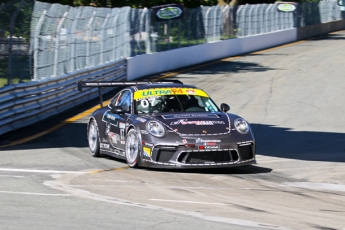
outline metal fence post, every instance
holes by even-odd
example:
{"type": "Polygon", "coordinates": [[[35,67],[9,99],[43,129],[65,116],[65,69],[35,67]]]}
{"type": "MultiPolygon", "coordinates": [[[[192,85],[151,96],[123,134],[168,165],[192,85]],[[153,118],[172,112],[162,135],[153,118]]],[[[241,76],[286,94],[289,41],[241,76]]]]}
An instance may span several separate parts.
{"type": "Polygon", "coordinates": [[[117,48],[118,50],[117,43],[117,39],[118,39],[116,35],[117,28],[118,26],[118,21],[117,23],[119,12],[115,14],[114,21],[113,26],[114,24],[113,31],[114,36],[113,41],[113,57],[112,59],[113,61],[116,60],[117,56],[117,48]]]}
{"type": "Polygon", "coordinates": [[[104,37],[105,27],[106,25],[110,16],[110,13],[108,13],[102,25],[101,31],[102,30],[101,34],[100,47],[101,51],[100,49],[100,60],[99,64],[102,64],[103,63],[103,59],[104,53],[103,55],[104,49],[104,43],[105,35],[104,37]]]}
{"type": "MultiPolygon", "coordinates": [[[[69,43],[71,44],[71,48],[70,69],[71,72],[75,70],[76,70],[75,65],[76,58],[75,57],[75,38],[76,28],[78,21],[79,20],[73,20],[72,26],[71,29],[72,35],[70,36],[69,43]]],[[[77,19],[79,18],[81,13],[81,9],[78,9],[77,13],[75,17],[77,19]]]]}
{"type": "Polygon", "coordinates": [[[38,69],[38,60],[39,42],[39,36],[41,29],[42,26],[47,12],[47,10],[44,10],[35,28],[34,45],[34,64],[33,79],[38,79],[37,71],[38,69]]]}
{"type": "Polygon", "coordinates": [[[97,11],[93,11],[92,17],[90,19],[87,25],[87,39],[86,50],[86,54],[85,67],[89,67],[90,51],[90,37],[92,40],[91,25],[94,19],[96,12],[97,11]],[[91,38],[90,36],[91,34],[91,38]]]}
{"type": "Polygon", "coordinates": [[[12,17],[10,23],[10,38],[8,50],[9,50],[9,55],[8,72],[9,76],[8,77],[8,85],[12,84],[12,78],[13,80],[12,71],[12,60],[13,56],[12,54],[12,50],[13,42],[12,44],[13,38],[13,33],[14,23],[17,17],[19,11],[23,2],[23,0],[21,0],[21,1],[15,12],[12,17]]]}
{"type": "Polygon", "coordinates": [[[68,15],[68,11],[66,12],[65,12],[60,22],[57,27],[56,32],[56,40],[55,45],[54,60],[54,64],[53,75],[51,76],[57,76],[57,70],[59,54],[59,46],[60,38],[61,28],[67,15],[68,15]]]}

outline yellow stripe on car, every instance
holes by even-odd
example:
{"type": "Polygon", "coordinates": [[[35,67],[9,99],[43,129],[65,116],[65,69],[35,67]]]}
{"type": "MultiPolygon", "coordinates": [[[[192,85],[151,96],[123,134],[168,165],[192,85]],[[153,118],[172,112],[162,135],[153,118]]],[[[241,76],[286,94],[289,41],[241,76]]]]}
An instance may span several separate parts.
{"type": "Polygon", "coordinates": [[[168,95],[193,95],[198,96],[209,97],[207,93],[202,90],[194,88],[172,88],[168,87],[166,88],[156,88],[139,90],[134,93],[134,100],[143,99],[153,97],[168,95]]]}

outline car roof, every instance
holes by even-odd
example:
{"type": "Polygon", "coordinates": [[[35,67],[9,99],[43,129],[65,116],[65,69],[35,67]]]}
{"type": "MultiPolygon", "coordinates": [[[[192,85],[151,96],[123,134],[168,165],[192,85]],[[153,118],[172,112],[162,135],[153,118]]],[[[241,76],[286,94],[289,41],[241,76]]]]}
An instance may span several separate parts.
{"type": "Polygon", "coordinates": [[[138,89],[138,90],[154,88],[197,88],[195,89],[199,88],[191,85],[179,84],[156,84],[152,83],[154,84],[137,85],[132,87],[134,87],[138,89]]]}

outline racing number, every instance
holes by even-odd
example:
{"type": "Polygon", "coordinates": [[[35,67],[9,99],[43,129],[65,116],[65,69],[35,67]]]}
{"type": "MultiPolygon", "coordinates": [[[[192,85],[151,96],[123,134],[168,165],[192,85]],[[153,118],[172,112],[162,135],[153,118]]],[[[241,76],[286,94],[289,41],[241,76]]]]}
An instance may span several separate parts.
{"type": "Polygon", "coordinates": [[[145,99],[141,100],[141,106],[144,108],[146,108],[150,106],[153,106],[155,101],[155,98],[147,98],[149,99],[145,99]]]}

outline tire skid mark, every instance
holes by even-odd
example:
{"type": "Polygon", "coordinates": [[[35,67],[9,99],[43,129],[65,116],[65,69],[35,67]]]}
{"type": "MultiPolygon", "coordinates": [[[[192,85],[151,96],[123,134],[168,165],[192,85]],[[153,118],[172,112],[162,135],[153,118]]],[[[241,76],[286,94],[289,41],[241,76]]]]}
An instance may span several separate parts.
{"type": "Polygon", "coordinates": [[[202,214],[198,212],[178,210],[154,205],[146,204],[139,203],[114,197],[106,196],[97,194],[71,186],[67,183],[78,176],[72,175],[66,175],[64,179],[65,181],[60,180],[50,181],[46,181],[42,184],[53,189],[60,190],[77,197],[89,199],[120,205],[124,205],[131,206],[139,208],[144,208],[159,211],[164,211],[169,213],[182,215],[196,218],[208,221],[218,222],[222,223],[242,226],[264,228],[268,229],[285,230],[290,230],[292,229],[283,226],[279,226],[266,223],[262,223],[240,219],[220,217],[214,216],[207,216],[202,214]]]}

